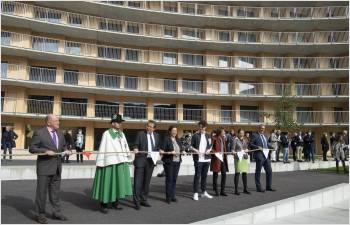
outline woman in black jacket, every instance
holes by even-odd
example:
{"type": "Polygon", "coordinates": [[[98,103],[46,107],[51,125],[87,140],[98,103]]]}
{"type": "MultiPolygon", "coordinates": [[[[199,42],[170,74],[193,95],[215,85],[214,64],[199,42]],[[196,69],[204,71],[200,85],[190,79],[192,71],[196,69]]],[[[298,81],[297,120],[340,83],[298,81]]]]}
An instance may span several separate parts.
{"type": "Polygon", "coordinates": [[[327,152],[329,149],[329,143],[327,138],[327,134],[328,133],[324,132],[322,137],[321,139],[321,143],[323,155],[323,161],[328,161],[327,158],[327,152]]]}
{"type": "Polygon", "coordinates": [[[162,159],[166,178],[165,180],[166,192],[166,201],[169,205],[172,202],[177,202],[176,195],[176,183],[180,166],[181,160],[181,154],[183,151],[182,146],[180,140],[177,136],[177,128],[171,125],[168,130],[168,136],[166,137],[160,150],[160,154],[162,155],[162,159]]]}

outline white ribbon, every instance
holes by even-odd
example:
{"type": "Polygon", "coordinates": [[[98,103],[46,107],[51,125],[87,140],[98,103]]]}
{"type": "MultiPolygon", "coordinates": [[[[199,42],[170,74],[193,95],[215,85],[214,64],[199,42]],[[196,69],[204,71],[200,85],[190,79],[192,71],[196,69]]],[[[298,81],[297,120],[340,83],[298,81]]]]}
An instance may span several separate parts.
{"type": "Polygon", "coordinates": [[[215,155],[219,160],[223,162],[223,157],[221,153],[217,152],[216,154],[215,152],[215,155]]]}
{"type": "Polygon", "coordinates": [[[263,151],[264,155],[266,159],[268,158],[269,150],[269,149],[264,148],[263,151]]]}
{"type": "Polygon", "coordinates": [[[237,155],[240,161],[241,160],[242,160],[244,153],[243,151],[239,151],[238,153],[237,151],[237,155]]]}
{"type": "Polygon", "coordinates": [[[159,156],[159,152],[154,151],[153,153],[153,150],[150,154],[153,162],[154,162],[154,164],[155,166],[158,160],[160,155],[159,156]]]}

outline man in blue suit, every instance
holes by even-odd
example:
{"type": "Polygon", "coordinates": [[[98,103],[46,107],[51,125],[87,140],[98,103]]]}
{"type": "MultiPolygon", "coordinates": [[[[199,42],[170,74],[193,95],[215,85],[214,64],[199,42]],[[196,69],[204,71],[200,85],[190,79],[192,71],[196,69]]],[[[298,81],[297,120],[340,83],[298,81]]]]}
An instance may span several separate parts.
{"type": "Polygon", "coordinates": [[[263,166],[266,173],[266,191],[275,191],[272,187],[272,172],[271,163],[267,155],[267,157],[266,158],[262,150],[265,149],[272,149],[272,146],[268,143],[268,139],[266,135],[264,134],[265,130],[265,125],[261,124],[259,127],[259,131],[255,133],[253,133],[251,139],[250,143],[250,147],[253,149],[261,149],[261,151],[255,151],[254,153],[254,157],[256,161],[255,181],[257,190],[259,192],[265,192],[265,190],[261,188],[260,177],[261,171],[263,166]]]}

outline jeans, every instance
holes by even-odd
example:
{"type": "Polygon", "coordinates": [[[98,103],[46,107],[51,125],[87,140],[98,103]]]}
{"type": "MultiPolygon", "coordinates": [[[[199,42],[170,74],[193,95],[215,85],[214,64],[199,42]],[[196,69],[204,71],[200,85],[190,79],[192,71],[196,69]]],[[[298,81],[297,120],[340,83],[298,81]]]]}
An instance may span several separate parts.
{"type": "Polygon", "coordinates": [[[8,149],[9,155],[10,160],[12,160],[12,147],[11,142],[5,142],[3,148],[4,146],[4,154],[3,159],[6,159],[6,154],[8,149]]]}
{"type": "Polygon", "coordinates": [[[195,162],[194,164],[195,168],[195,172],[193,184],[193,191],[194,193],[198,193],[199,189],[199,181],[201,178],[201,190],[202,192],[206,191],[206,182],[208,170],[209,170],[210,162],[195,162]]]}
{"type": "Polygon", "coordinates": [[[287,147],[283,147],[283,162],[287,162],[289,157],[289,148],[287,147]]]}

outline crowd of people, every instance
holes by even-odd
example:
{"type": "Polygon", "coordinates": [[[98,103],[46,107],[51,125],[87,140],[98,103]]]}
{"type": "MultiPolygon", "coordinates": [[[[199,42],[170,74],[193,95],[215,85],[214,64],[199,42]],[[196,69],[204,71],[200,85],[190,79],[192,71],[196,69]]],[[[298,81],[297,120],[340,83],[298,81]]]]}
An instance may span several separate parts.
{"type": "MultiPolygon", "coordinates": [[[[291,137],[288,132],[274,130],[268,138],[266,134],[264,124],[259,125],[256,132],[250,133],[238,128],[236,135],[234,128],[228,134],[222,126],[210,133],[207,129],[208,123],[203,120],[199,122],[197,131],[191,136],[185,134],[183,139],[178,137],[178,128],[173,125],[168,128],[167,136],[162,139],[156,130],[156,122],[150,119],[147,123],[144,130],[137,133],[135,141],[130,147],[121,127],[124,120],[121,115],[116,114],[111,117],[110,127],[103,134],[96,160],[96,170],[91,193],[93,199],[99,202],[101,213],[107,213],[111,207],[117,210],[122,209],[118,200],[129,196],[133,198],[135,209],[139,210],[143,207],[152,207],[148,199],[153,171],[160,156],[163,163],[165,178],[165,202],[169,204],[177,203],[176,190],[177,179],[183,155],[189,154],[193,157],[194,171],[192,189],[194,201],[198,201],[202,198],[212,199],[214,197],[208,192],[207,177],[209,170],[213,172],[213,185],[212,189],[215,196],[228,196],[226,185],[227,173],[229,169],[228,160],[229,155],[234,157],[234,194],[239,195],[241,193],[249,195],[247,177],[250,161],[255,161],[255,186],[257,192],[264,193],[275,190],[272,185],[272,173],[271,162],[278,162],[281,151],[283,155],[283,162],[288,164],[289,158],[288,154],[290,146],[293,151],[293,160],[298,161],[314,161],[314,137],[311,131],[304,134],[300,132],[291,137]],[[260,181],[261,169],[264,168],[266,175],[266,185],[264,189],[260,181]],[[133,185],[131,181],[129,166],[132,161],[134,168],[133,185]],[[240,192],[238,185],[242,173],[243,192],[240,192]],[[220,187],[218,183],[219,173],[221,178],[220,187]]],[[[45,126],[34,132],[29,150],[32,154],[41,153],[37,159],[37,186],[35,203],[37,215],[36,221],[40,223],[48,223],[45,213],[46,196],[48,192],[53,211],[53,218],[59,220],[68,220],[62,213],[59,202],[59,195],[62,166],[61,156],[72,154],[71,143],[67,143],[65,135],[59,131],[59,117],[50,114],[45,119],[45,126]]],[[[327,151],[331,147],[338,168],[340,160],[346,173],[345,159],[348,148],[347,130],[340,134],[332,135],[329,145],[326,133],[322,140],[322,150],[327,151]]],[[[78,131],[82,136],[76,146],[83,140],[82,132],[78,131]]]]}

